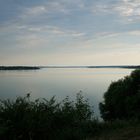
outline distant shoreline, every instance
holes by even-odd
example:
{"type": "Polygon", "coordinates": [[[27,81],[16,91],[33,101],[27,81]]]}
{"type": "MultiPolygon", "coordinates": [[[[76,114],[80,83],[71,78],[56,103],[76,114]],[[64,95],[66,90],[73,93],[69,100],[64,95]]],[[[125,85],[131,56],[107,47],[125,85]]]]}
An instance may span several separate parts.
{"type": "Polygon", "coordinates": [[[131,69],[140,69],[140,65],[119,65],[121,66],[117,65],[119,66],[115,65],[117,66],[113,65],[115,66],[0,66],[0,70],[4,71],[5,70],[38,70],[42,68],[94,68],[92,69],[96,68],[100,68],[98,69],[105,68],[116,68],[131,69]]]}
{"type": "Polygon", "coordinates": [[[119,68],[132,69],[139,69],[140,67],[140,65],[135,66],[133,65],[124,65],[120,66],[90,66],[87,68],[119,68]]]}
{"type": "Polygon", "coordinates": [[[44,66],[41,68],[119,68],[132,69],[139,69],[140,67],[140,65],[115,65],[117,66],[113,65],[115,66],[44,66]]]}
{"type": "Polygon", "coordinates": [[[39,70],[40,68],[41,67],[33,66],[0,66],[0,70],[39,70]]]}

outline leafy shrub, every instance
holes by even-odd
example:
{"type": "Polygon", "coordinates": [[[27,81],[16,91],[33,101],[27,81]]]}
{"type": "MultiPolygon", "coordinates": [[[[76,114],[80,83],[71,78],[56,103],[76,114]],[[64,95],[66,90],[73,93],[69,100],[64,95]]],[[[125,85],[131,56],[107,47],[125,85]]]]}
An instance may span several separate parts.
{"type": "Polygon", "coordinates": [[[42,99],[38,99],[34,101],[30,100],[29,94],[28,93],[27,97],[18,97],[15,101],[7,100],[1,100],[0,103],[0,139],[3,140],[57,140],[59,139],[64,140],[79,139],[83,139],[87,136],[90,131],[91,122],[93,119],[93,113],[91,109],[87,100],[85,100],[81,94],[77,94],[76,101],[70,101],[68,97],[64,99],[64,100],[60,102],[56,102],[55,98],[53,96],[50,100],[42,99]]]}
{"type": "Polygon", "coordinates": [[[104,95],[104,102],[103,102],[99,104],[102,118],[106,121],[108,121],[118,119],[122,120],[127,119],[137,118],[140,119],[140,70],[138,69],[134,71],[133,71],[130,76],[127,76],[123,79],[121,79],[115,82],[111,83],[107,91],[104,95]]]}

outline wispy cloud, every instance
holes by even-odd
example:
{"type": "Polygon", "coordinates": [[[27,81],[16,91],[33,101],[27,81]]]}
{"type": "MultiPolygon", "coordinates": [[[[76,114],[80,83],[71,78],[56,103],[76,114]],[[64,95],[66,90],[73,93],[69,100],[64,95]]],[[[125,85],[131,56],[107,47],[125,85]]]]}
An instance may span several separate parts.
{"type": "Polygon", "coordinates": [[[25,7],[23,16],[28,16],[32,17],[33,16],[37,16],[45,13],[49,10],[44,6],[43,5],[39,6],[35,6],[30,8],[26,8],[25,7]]]}
{"type": "Polygon", "coordinates": [[[117,36],[121,34],[121,32],[98,32],[100,33],[96,33],[96,37],[99,38],[104,38],[113,37],[117,36]]]}
{"type": "Polygon", "coordinates": [[[138,0],[121,0],[123,1],[119,4],[121,5],[119,5],[114,9],[119,12],[121,16],[125,16],[130,17],[131,15],[132,19],[134,17],[140,16],[140,1],[138,0]]]}
{"type": "Polygon", "coordinates": [[[85,7],[83,0],[72,1],[58,0],[60,1],[53,0],[55,1],[51,1],[45,2],[41,4],[36,6],[37,5],[29,6],[31,7],[26,7],[22,9],[22,14],[18,16],[20,16],[22,18],[28,18],[28,17],[30,18],[37,17],[41,15],[44,15],[46,17],[51,15],[49,14],[62,14],[66,15],[76,10],[76,11],[80,9],[85,7]]]}
{"type": "Polygon", "coordinates": [[[129,36],[130,35],[140,36],[140,30],[136,30],[128,32],[129,36]]]}
{"type": "MultiPolygon", "coordinates": [[[[72,59],[71,55],[76,52],[75,57],[76,59],[77,54],[81,53],[80,59],[76,62],[82,62],[82,56],[86,52],[85,58],[90,54],[90,60],[96,57],[92,57],[92,53],[99,55],[97,53],[103,54],[108,51],[109,53],[117,51],[118,52],[124,51],[135,50],[139,48],[139,39],[140,33],[139,29],[140,15],[140,0],[74,0],[69,1],[65,0],[46,0],[18,1],[4,0],[0,2],[0,10],[1,8],[0,17],[0,54],[4,56],[5,59],[8,53],[9,61],[11,57],[15,57],[15,61],[22,53],[23,57],[25,54],[34,53],[34,58],[43,54],[46,59],[45,55],[57,56],[61,56],[63,61],[63,56],[65,55],[68,60],[72,59]],[[70,54],[68,58],[64,53],[70,54]]],[[[40,62],[44,58],[40,57],[40,62]]],[[[47,57],[51,59],[53,57],[47,57]]],[[[31,56],[30,54],[28,58],[31,56]]],[[[75,61],[73,58],[73,62],[75,61]]]]}
{"type": "Polygon", "coordinates": [[[56,26],[51,26],[47,25],[41,26],[31,26],[29,25],[23,26],[17,25],[19,26],[15,26],[15,29],[20,32],[21,31],[23,31],[30,34],[30,33],[41,34],[46,34],[47,36],[51,35],[58,36],[66,36],[77,37],[81,37],[85,35],[85,34],[84,32],[80,32],[72,30],[71,30],[60,28],[56,26]]]}
{"type": "Polygon", "coordinates": [[[91,9],[94,14],[98,14],[102,15],[107,14],[119,14],[122,18],[126,18],[124,19],[128,21],[126,22],[132,22],[140,20],[140,0],[121,0],[115,1],[109,0],[106,2],[100,1],[98,2],[94,5],[93,5],[92,9],[91,9]]]}

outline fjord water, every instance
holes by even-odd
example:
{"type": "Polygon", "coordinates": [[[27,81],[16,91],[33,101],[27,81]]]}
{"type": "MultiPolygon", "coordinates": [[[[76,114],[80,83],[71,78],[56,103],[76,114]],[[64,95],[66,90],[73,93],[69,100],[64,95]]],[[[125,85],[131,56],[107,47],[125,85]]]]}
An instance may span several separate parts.
{"type": "Polygon", "coordinates": [[[39,98],[46,98],[50,99],[51,97],[55,95],[57,100],[61,100],[68,96],[72,99],[75,99],[76,95],[76,93],[81,92],[84,96],[84,97],[89,99],[90,104],[94,106],[94,111],[97,116],[99,116],[99,111],[98,106],[99,102],[103,100],[103,95],[112,81],[115,81],[131,73],[132,69],[128,69],[110,68],[106,69],[102,68],[98,69],[92,68],[44,68],[39,70],[19,71],[0,71],[0,99],[8,99],[6,98],[14,99],[18,96],[24,96],[28,93],[31,93],[31,97],[34,99],[39,98]]]}

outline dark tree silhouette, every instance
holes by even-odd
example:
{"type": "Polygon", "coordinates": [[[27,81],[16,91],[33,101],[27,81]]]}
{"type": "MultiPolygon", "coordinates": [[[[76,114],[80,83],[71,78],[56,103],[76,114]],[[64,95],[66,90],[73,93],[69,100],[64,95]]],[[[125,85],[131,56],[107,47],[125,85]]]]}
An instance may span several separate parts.
{"type": "Polygon", "coordinates": [[[3,140],[59,140],[57,139],[64,140],[70,140],[85,139],[89,132],[92,120],[93,114],[89,105],[88,100],[84,99],[82,95],[78,93],[75,101],[71,101],[68,97],[63,100],[64,101],[58,102],[56,101],[54,96],[50,100],[44,99],[36,99],[35,101],[31,101],[30,98],[30,93],[28,93],[26,97],[22,98],[23,97],[18,97],[15,101],[9,100],[0,100],[0,139],[3,140]]]}
{"type": "Polygon", "coordinates": [[[106,121],[118,119],[124,120],[125,119],[140,118],[140,70],[138,69],[134,71],[133,71],[130,76],[127,76],[123,79],[121,79],[115,82],[111,83],[107,91],[104,95],[104,100],[103,102],[99,104],[101,115],[102,118],[106,121]]]}

